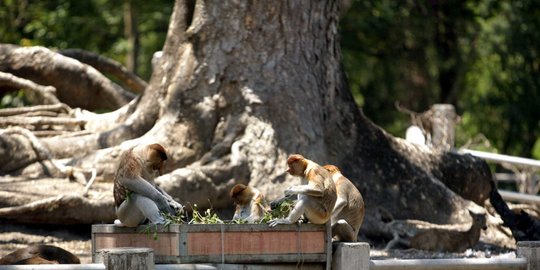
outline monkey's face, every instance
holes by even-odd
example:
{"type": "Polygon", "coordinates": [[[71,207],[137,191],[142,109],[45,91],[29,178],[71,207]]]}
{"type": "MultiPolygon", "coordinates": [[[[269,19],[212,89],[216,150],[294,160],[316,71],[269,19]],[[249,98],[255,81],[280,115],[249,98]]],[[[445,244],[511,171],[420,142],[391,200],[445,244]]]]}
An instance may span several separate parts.
{"type": "Polygon", "coordinates": [[[163,174],[164,160],[161,159],[158,155],[154,155],[150,154],[145,162],[145,166],[150,173],[155,176],[159,176],[163,174]]]}
{"type": "Polygon", "coordinates": [[[289,173],[294,176],[304,176],[304,173],[307,165],[305,161],[306,160],[297,160],[288,164],[289,168],[287,171],[289,173]]]}

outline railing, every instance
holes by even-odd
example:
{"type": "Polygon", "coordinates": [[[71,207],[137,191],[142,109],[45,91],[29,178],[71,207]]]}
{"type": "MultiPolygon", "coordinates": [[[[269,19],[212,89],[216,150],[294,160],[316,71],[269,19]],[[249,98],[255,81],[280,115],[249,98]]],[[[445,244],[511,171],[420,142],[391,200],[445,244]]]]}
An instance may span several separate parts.
{"type": "Polygon", "coordinates": [[[507,258],[503,259],[473,258],[468,258],[466,259],[418,259],[396,260],[371,260],[369,270],[393,270],[397,269],[406,270],[429,270],[434,269],[457,270],[465,269],[470,270],[497,270],[520,269],[527,270],[527,260],[524,258],[515,258],[511,259],[507,258]]]}
{"type": "MultiPolygon", "coordinates": [[[[513,177],[516,183],[519,193],[536,194],[540,191],[540,183],[539,179],[535,174],[540,168],[540,161],[538,160],[499,154],[467,149],[462,149],[458,152],[470,154],[488,161],[495,162],[500,164],[504,167],[514,172],[515,177],[513,177]]],[[[508,193],[506,195],[510,196],[515,199],[520,199],[519,196],[508,193]]],[[[509,179],[508,175],[504,174],[501,174],[505,179],[509,179]]],[[[500,175],[495,174],[496,180],[500,175]]],[[[506,199],[504,195],[500,194],[506,199]]]]}

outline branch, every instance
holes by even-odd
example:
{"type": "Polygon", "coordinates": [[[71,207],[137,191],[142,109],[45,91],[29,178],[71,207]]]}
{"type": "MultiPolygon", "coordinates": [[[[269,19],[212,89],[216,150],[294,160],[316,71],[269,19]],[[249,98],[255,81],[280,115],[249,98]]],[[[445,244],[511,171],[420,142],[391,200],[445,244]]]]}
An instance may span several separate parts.
{"type": "Polygon", "coordinates": [[[143,92],[147,86],[147,82],[142,79],[133,73],[129,71],[123,66],[119,63],[109,58],[90,52],[78,49],[69,49],[65,50],[59,51],[59,53],[65,56],[73,58],[78,60],[81,62],[91,66],[95,68],[100,72],[110,74],[118,79],[125,85],[134,92],[139,94],[143,92]]]}
{"type": "Polygon", "coordinates": [[[62,113],[62,112],[68,114],[71,112],[71,108],[65,104],[59,103],[60,104],[48,105],[42,105],[27,107],[10,108],[0,109],[0,116],[9,116],[25,114],[41,112],[53,112],[57,114],[62,113]]]}
{"type": "Polygon", "coordinates": [[[26,95],[31,99],[34,97],[32,101],[33,103],[42,104],[56,104],[60,102],[56,96],[56,89],[51,86],[43,86],[35,83],[29,80],[23,79],[8,73],[0,72],[0,87],[5,86],[12,88],[21,89],[25,90],[26,95]]]}
{"type": "Polygon", "coordinates": [[[38,127],[46,125],[52,125],[73,126],[83,126],[86,122],[85,120],[70,118],[48,117],[40,117],[42,116],[34,117],[13,116],[0,119],[0,128],[18,125],[21,126],[31,126],[38,127]]]}
{"type": "Polygon", "coordinates": [[[9,44],[0,44],[0,70],[4,71],[29,80],[42,85],[50,85],[56,87],[58,99],[72,107],[78,107],[90,110],[105,109],[115,109],[127,103],[136,96],[132,93],[125,90],[120,86],[114,83],[98,71],[92,67],[73,59],[54,52],[44,47],[21,47],[9,44]]]}

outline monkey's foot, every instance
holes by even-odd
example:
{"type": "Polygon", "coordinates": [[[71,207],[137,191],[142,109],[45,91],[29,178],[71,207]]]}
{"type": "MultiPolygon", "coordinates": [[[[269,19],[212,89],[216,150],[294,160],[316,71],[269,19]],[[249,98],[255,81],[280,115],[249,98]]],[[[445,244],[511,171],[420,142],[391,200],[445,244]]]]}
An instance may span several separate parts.
{"type": "Polygon", "coordinates": [[[115,219],[114,221],[114,225],[118,226],[119,227],[126,227],[119,219],[115,219]]]}

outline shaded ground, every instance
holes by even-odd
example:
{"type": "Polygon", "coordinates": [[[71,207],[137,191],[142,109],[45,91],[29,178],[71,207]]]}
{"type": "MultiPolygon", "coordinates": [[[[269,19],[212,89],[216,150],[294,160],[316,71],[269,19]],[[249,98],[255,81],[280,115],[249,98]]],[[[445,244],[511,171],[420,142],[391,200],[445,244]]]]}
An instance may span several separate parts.
{"type": "Polygon", "coordinates": [[[58,246],[69,251],[77,256],[81,259],[81,263],[91,263],[91,226],[70,226],[58,227],[49,225],[45,226],[29,225],[20,225],[8,224],[4,221],[0,221],[0,257],[4,256],[13,251],[31,244],[46,244],[58,246]]]}

